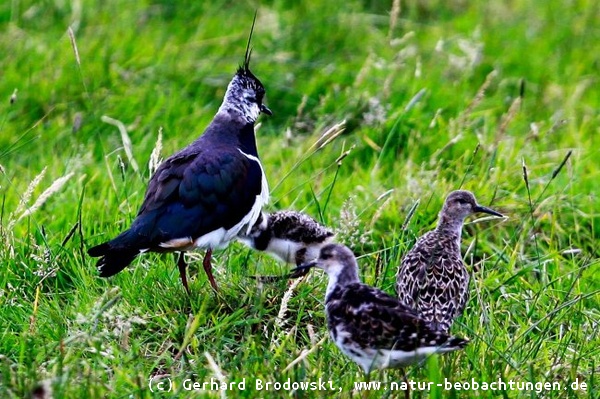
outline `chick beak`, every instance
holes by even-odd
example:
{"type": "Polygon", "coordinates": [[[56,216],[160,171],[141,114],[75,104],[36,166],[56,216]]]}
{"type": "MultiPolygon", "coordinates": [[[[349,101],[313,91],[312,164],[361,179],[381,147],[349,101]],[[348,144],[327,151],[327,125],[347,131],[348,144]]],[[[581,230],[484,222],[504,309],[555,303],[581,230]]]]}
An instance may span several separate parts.
{"type": "Polygon", "coordinates": [[[293,269],[292,270],[288,276],[288,278],[293,279],[301,277],[307,274],[309,270],[317,265],[317,261],[312,261],[303,264],[293,269]]]}

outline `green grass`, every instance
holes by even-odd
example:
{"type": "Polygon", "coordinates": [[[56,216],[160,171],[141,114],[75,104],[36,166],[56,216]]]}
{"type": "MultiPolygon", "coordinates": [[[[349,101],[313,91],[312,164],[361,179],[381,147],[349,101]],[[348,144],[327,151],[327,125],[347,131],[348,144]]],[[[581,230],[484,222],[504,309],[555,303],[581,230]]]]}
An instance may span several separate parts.
{"type": "MultiPolygon", "coordinates": [[[[472,339],[465,351],[433,360],[434,364],[406,369],[414,381],[496,381],[588,383],[586,392],[449,391],[413,392],[413,397],[600,398],[600,268],[598,203],[600,100],[599,90],[600,5],[593,1],[403,2],[396,26],[390,27],[391,3],[371,1],[251,2],[171,2],[29,1],[9,0],[0,5],[0,398],[26,398],[39,384],[52,387],[54,397],[202,397],[207,394],[186,392],[180,385],[186,377],[202,383],[212,378],[247,382],[246,390],[226,392],[228,397],[290,397],[289,392],[256,392],[253,381],[300,381],[331,380],[349,398],[355,381],[365,381],[361,371],[328,340],[323,310],[325,276],[316,272],[292,289],[289,301],[283,299],[289,284],[260,285],[249,275],[283,273],[289,268],[235,243],[216,255],[215,275],[222,292],[214,296],[197,261],[192,267],[191,298],[182,289],[172,255],[147,255],[111,279],[100,279],[85,249],[113,236],[129,225],[141,203],[149,174],[148,163],[162,127],[162,158],[197,138],[217,110],[227,83],[241,61],[254,9],[258,9],[252,67],[265,85],[273,118],[262,117],[256,139],[273,194],[268,209],[292,208],[305,211],[337,230],[339,239],[356,251],[364,281],[392,293],[397,264],[418,235],[433,227],[445,194],[460,187],[472,190],[481,202],[505,213],[511,218],[467,225],[463,240],[466,261],[472,273],[471,300],[452,332],[472,339]],[[104,115],[125,123],[139,172],[125,153],[118,129],[102,121],[104,115]],[[324,131],[345,119],[346,132],[316,152],[313,145],[324,131]],[[175,393],[150,392],[148,378],[165,374],[177,383],[175,393]],[[66,29],[72,26],[80,65],[66,29]],[[485,95],[477,95],[487,78],[485,95]]],[[[402,381],[397,371],[371,375],[371,381],[402,381]]],[[[397,392],[373,391],[359,397],[397,397],[397,392]]],[[[295,398],[326,397],[326,392],[298,392],[295,398]]]]}

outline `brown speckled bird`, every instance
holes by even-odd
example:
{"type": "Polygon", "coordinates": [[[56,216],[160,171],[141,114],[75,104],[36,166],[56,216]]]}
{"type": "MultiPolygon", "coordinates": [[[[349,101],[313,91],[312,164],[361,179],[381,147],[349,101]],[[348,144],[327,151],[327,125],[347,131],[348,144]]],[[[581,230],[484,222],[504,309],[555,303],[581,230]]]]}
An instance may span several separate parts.
{"type": "Polygon", "coordinates": [[[428,232],[418,239],[414,246],[403,258],[397,276],[397,291],[399,299],[402,303],[416,310],[422,318],[428,321],[432,327],[443,332],[448,332],[455,318],[462,314],[469,297],[468,287],[469,283],[469,274],[463,262],[461,252],[461,235],[464,219],[469,215],[480,212],[502,217],[503,215],[489,208],[479,205],[471,191],[459,190],[450,193],[447,197],[439,216],[439,220],[436,228],[428,232]]]}
{"type": "Polygon", "coordinates": [[[240,234],[237,239],[254,249],[267,252],[285,262],[297,265],[317,259],[321,247],[333,241],[334,234],[331,230],[304,213],[291,210],[283,210],[268,214],[263,212],[248,234],[240,234]]]}
{"type": "Polygon", "coordinates": [[[443,332],[431,329],[426,321],[419,316],[416,311],[402,304],[397,299],[378,289],[361,283],[358,276],[358,266],[352,251],[343,245],[329,244],[322,248],[317,260],[303,265],[296,269],[307,269],[315,266],[324,270],[329,278],[325,299],[326,314],[329,332],[332,339],[345,355],[349,357],[361,367],[367,375],[373,369],[397,368],[417,363],[433,354],[453,351],[466,347],[468,340],[450,336],[443,332]]]}

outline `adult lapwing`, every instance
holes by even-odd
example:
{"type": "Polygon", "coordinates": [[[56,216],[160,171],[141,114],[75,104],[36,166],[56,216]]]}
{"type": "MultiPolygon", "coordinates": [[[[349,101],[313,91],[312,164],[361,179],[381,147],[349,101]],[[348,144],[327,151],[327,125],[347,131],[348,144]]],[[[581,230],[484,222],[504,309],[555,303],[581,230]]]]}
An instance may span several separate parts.
{"type": "Polygon", "coordinates": [[[262,207],[268,201],[269,195],[267,180],[259,158],[255,138],[254,124],[261,112],[271,116],[271,111],[263,103],[265,92],[263,84],[250,70],[250,43],[254,26],[253,22],[243,65],[237,71],[228,86],[222,103],[215,116],[202,135],[191,144],[164,161],[150,179],[142,205],[130,228],[111,240],[89,249],[88,254],[93,257],[100,257],[97,267],[101,277],[109,277],[119,272],[132,262],[135,257],[144,252],[180,252],[178,264],[182,282],[188,293],[184,252],[197,248],[206,249],[203,265],[212,287],[217,290],[211,267],[211,256],[214,249],[223,248],[241,232],[249,233],[260,215],[262,207]]]}

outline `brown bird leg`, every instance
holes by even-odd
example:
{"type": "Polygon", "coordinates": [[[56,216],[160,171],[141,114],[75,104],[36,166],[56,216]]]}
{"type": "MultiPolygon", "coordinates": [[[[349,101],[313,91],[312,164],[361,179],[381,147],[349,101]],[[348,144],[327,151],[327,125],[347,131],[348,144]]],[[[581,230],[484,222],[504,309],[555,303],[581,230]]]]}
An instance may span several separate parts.
{"type": "Polygon", "coordinates": [[[210,284],[215,292],[218,292],[218,288],[212,273],[212,267],[211,263],[212,253],[212,249],[209,248],[206,253],[203,262],[203,266],[208,278],[210,284]]]}
{"type": "Polygon", "coordinates": [[[179,258],[177,263],[180,275],[181,280],[184,287],[187,292],[188,296],[190,296],[190,291],[188,285],[187,279],[186,272],[187,265],[184,258],[184,252],[180,252],[179,258]]]}
{"type": "Polygon", "coordinates": [[[404,381],[406,384],[407,388],[405,392],[405,399],[410,399],[410,386],[407,377],[405,368],[403,367],[401,370],[404,381]]]}
{"type": "MultiPolygon", "coordinates": [[[[366,373],[365,374],[365,382],[366,386],[370,386],[369,385],[371,379],[370,374],[371,376],[370,371],[366,373]]],[[[363,389],[362,395],[361,395],[363,399],[366,399],[368,396],[368,391],[366,388],[364,391],[363,389]]]]}

